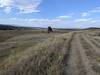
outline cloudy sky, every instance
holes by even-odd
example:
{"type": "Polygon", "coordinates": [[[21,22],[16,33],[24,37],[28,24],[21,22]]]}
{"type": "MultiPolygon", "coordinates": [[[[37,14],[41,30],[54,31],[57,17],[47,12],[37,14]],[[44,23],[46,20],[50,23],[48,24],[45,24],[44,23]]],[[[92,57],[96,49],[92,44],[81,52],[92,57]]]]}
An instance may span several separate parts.
{"type": "Polygon", "coordinates": [[[95,27],[100,27],[100,1],[98,0],[0,0],[0,24],[9,24],[23,26],[41,27],[46,27],[50,26],[60,28],[78,28],[95,27]]]}

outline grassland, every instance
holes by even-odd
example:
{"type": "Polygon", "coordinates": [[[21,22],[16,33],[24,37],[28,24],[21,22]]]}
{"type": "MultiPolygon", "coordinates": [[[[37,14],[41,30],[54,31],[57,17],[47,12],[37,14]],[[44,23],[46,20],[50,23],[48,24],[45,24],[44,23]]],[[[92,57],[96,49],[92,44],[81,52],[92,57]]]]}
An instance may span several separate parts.
{"type": "Polygon", "coordinates": [[[48,34],[46,31],[34,30],[20,31],[16,30],[9,31],[5,30],[7,31],[0,31],[0,71],[0,75],[100,75],[100,65],[99,67],[100,61],[100,36],[94,34],[99,34],[99,31],[92,31],[92,32],[88,30],[86,31],[56,31],[53,33],[48,34]]]}
{"type": "MultiPolygon", "coordinates": [[[[2,31],[0,32],[4,34],[0,36],[2,36],[6,38],[2,38],[1,41],[0,46],[1,44],[0,53],[1,51],[0,59],[1,57],[0,62],[1,60],[0,65],[0,74],[8,72],[9,70],[13,70],[12,67],[17,66],[17,65],[20,61],[20,64],[19,65],[23,64],[23,66],[21,66],[21,69],[23,68],[23,71],[21,70],[18,71],[23,72],[21,73],[19,73],[18,72],[17,69],[20,69],[16,67],[16,72],[12,71],[12,72],[17,74],[20,75],[25,75],[25,73],[23,74],[22,73],[25,71],[25,68],[23,67],[27,67],[26,68],[26,74],[27,75],[27,73],[38,75],[38,73],[43,75],[49,72],[55,75],[57,72],[56,70],[54,71],[53,70],[53,68],[59,69],[58,73],[59,71],[61,74],[60,70],[63,65],[62,61],[64,60],[63,58],[66,52],[65,52],[66,50],[64,48],[66,47],[67,50],[67,46],[64,45],[68,45],[64,43],[68,43],[67,37],[69,40],[70,41],[71,34],[64,35],[62,34],[57,33],[47,34],[46,32],[42,33],[38,31],[34,32],[35,31],[22,31],[24,32],[16,31],[2,31]],[[29,66],[33,65],[29,63],[33,63],[34,66],[33,67],[29,67],[29,66]],[[30,70],[28,73],[28,66],[30,70]],[[34,72],[32,72],[33,70],[31,69],[34,69],[34,72]],[[23,59],[25,59],[24,61],[23,63],[23,59]],[[26,66],[26,64],[30,64],[28,65],[26,66]],[[40,70],[44,70],[44,72],[42,71],[40,70]],[[36,60],[37,58],[37,62],[36,60]],[[52,73],[51,70],[52,71],[53,71],[52,73]],[[53,72],[54,72],[55,72],[54,74],[53,72]],[[34,68],[35,67],[37,68],[34,68]],[[57,68],[58,67],[60,68],[57,68]]],[[[11,74],[10,72],[6,74],[11,74]]]]}

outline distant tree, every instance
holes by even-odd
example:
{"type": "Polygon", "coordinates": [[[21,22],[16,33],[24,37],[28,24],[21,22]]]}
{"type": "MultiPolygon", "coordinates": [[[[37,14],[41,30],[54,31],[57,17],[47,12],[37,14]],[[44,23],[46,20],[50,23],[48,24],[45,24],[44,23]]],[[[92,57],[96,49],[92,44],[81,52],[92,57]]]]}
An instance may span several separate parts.
{"type": "Polygon", "coordinates": [[[48,33],[53,32],[53,30],[49,25],[48,29],[48,33]]]}

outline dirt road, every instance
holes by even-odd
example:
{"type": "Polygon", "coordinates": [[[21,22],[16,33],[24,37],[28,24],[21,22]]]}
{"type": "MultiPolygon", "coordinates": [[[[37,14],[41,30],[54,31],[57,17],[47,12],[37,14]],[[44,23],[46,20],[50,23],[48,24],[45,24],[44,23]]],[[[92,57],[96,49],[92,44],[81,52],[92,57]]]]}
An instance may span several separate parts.
{"type": "MultiPolygon", "coordinates": [[[[90,45],[93,47],[93,48],[87,49],[92,51],[94,48],[94,50],[96,53],[98,48],[87,38],[89,37],[85,37],[87,36],[79,33],[76,33],[72,40],[71,45],[69,59],[67,60],[68,62],[67,61],[66,71],[65,75],[100,75],[100,73],[97,72],[92,68],[93,64],[91,64],[91,60],[91,59],[94,62],[92,58],[90,58],[92,59],[89,58],[89,56],[87,56],[87,52],[84,46],[82,45],[85,43],[83,43],[81,38],[85,39],[83,40],[85,41],[90,45]]],[[[97,51],[100,52],[100,50],[97,51]]],[[[92,56],[91,53],[90,55],[92,56]]],[[[100,70],[100,65],[99,68],[100,70]]]]}

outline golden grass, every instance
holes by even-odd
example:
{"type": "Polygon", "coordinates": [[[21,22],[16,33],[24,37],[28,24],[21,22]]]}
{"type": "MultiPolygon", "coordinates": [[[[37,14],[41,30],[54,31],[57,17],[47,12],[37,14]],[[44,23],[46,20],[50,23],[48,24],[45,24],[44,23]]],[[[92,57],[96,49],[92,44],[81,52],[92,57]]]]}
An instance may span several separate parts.
{"type": "MultiPolygon", "coordinates": [[[[26,34],[24,35],[29,34],[34,34],[32,35],[36,34],[40,34],[38,35],[44,34],[48,35],[47,30],[47,29],[42,30],[44,29],[38,29],[36,30],[0,30],[0,42],[3,42],[10,38],[20,35],[22,35],[26,34]]],[[[53,34],[58,33],[65,33],[70,31],[67,30],[63,31],[65,30],[57,30],[59,31],[55,30],[54,31],[52,34],[55,33],[53,34]]]]}
{"type": "Polygon", "coordinates": [[[3,65],[0,65],[0,75],[61,75],[63,74],[64,64],[65,66],[64,61],[65,56],[69,55],[68,54],[68,48],[69,43],[71,40],[73,34],[71,33],[66,33],[68,34],[64,34],[57,36],[53,36],[55,37],[50,38],[43,42],[38,44],[34,47],[33,47],[30,49],[20,53],[18,53],[12,56],[13,55],[9,56],[10,57],[1,64],[3,65]]]}
{"type": "Polygon", "coordinates": [[[29,34],[42,34],[40,33],[44,34],[42,33],[47,33],[46,30],[0,30],[0,42],[3,42],[10,38],[21,35],[23,35],[26,34],[24,35],[29,34]]]}

